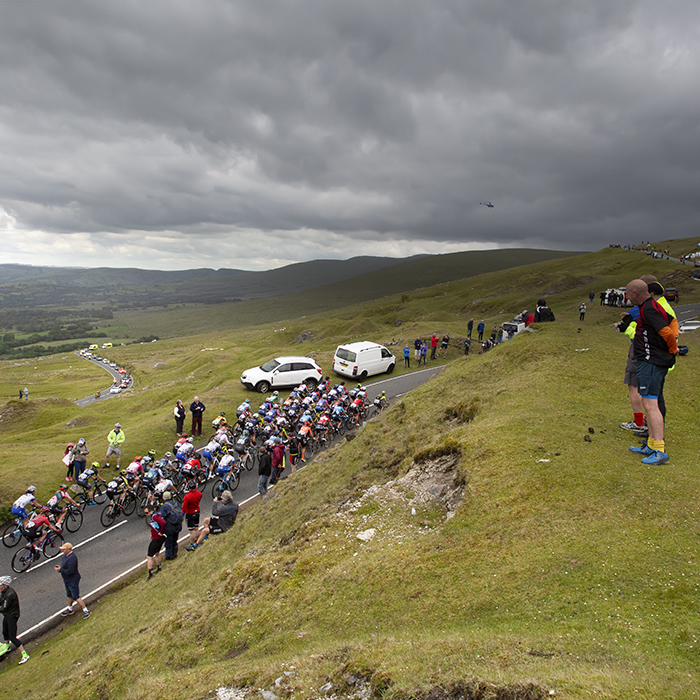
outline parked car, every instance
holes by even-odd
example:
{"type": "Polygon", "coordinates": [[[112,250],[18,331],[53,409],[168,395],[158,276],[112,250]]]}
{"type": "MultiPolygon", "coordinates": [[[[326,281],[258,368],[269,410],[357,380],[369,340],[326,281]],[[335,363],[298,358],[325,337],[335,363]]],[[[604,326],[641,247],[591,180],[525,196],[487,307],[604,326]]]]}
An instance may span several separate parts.
{"type": "Polygon", "coordinates": [[[241,376],[240,381],[246,388],[255,390],[261,393],[267,393],[271,387],[278,388],[288,388],[304,383],[310,388],[315,388],[322,377],[322,369],[312,358],[301,356],[281,356],[273,359],[260,366],[246,370],[241,376]]]}
{"type": "Polygon", "coordinates": [[[350,378],[356,378],[363,381],[369,376],[386,372],[390,373],[394,370],[396,363],[396,358],[386,347],[369,341],[360,341],[337,347],[333,360],[333,371],[338,374],[350,378]]]}
{"type": "Polygon", "coordinates": [[[679,299],[679,293],[677,288],[671,287],[667,287],[664,292],[664,296],[669,302],[673,302],[678,303],[679,299]]]}
{"type": "Polygon", "coordinates": [[[679,329],[679,333],[684,333],[694,331],[700,329],[700,321],[688,321],[680,324],[679,329]]]}

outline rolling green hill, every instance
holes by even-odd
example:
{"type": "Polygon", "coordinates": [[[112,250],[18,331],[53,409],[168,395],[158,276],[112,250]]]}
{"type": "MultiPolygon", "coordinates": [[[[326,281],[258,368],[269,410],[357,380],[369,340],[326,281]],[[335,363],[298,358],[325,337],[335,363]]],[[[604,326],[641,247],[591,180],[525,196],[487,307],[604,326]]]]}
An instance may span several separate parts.
{"type": "Polygon", "coordinates": [[[577,305],[592,290],[621,285],[649,271],[681,288],[682,302],[699,299],[698,283],[686,282],[688,269],[632,251],[612,250],[482,275],[285,322],[226,330],[224,320],[211,333],[113,349],[114,358],[130,367],[139,381],[134,391],[86,410],[68,403],[76,358],[43,360],[35,365],[2,365],[2,391],[33,378],[31,402],[10,401],[0,411],[7,466],[0,480],[3,502],[22,480],[13,466],[31,457],[44,494],[55,477],[55,456],[77,429],[91,442],[101,445],[108,426],[119,418],[129,432],[129,450],[170,446],[173,399],[197,393],[214,409],[234,407],[246,393],[237,381],[241,370],[279,352],[313,353],[325,368],[337,341],[360,337],[405,340],[449,330],[458,342],[470,316],[484,318],[489,327],[545,296],[558,318],[485,354],[452,355],[446,371],[400,401],[358,435],[285,481],[268,503],[256,503],[242,513],[233,531],[172,562],[155,581],[145,584],[141,575],[94,606],[89,624],[76,624],[31,651],[33,669],[6,665],[0,697],[147,699],[213,698],[224,685],[239,697],[258,698],[262,689],[279,697],[490,698],[692,698],[699,685],[698,659],[696,452],[697,406],[688,389],[700,369],[700,336],[683,336],[691,350],[667,380],[669,465],[648,469],[628,451],[629,435],[617,427],[631,412],[622,377],[628,340],[611,329],[620,311],[594,305],[580,324],[577,305]],[[294,343],[304,329],[308,341],[294,343]]]}

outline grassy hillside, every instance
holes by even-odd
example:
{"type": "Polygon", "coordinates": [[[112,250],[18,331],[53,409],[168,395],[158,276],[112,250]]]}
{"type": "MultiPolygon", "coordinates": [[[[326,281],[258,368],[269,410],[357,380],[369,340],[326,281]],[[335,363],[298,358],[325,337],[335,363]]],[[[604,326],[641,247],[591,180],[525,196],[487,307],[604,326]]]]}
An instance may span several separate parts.
{"type": "MultiPolygon", "coordinates": [[[[187,402],[197,393],[212,412],[237,406],[249,393],[239,384],[241,371],[279,354],[312,354],[328,370],[336,345],[350,340],[369,339],[385,343],[401,340],[393,349],[398,356],[404,344],[419,336],[427,337],[434,331],[451,333],[455,347],[450,356],[455,357],[470,317],[484,318],[488,328],[510,318],[525,307],[533,309],[539,296],[545,294],[558,319],[578,319],[578,306],[589,291],[621,286],[634,277],[649,271],[681,288],[681,301],[700,300],[700,283],[686,280],[688,271],[669,261],[654,260],[638,252],[609,249],[600,252],[486,274],[302,318],[288,319],[294,304],[270,304],[269,312],[286,311],[288,320],[270,324],[236,327],[243,319],[225,315],[223,305],[211,316],[205,312],[211,308],[170,312],[150,316],[152,323],[177,324],[180,329],[213,328],[211,333],[110,349],[109,357],[132,370],[137,382],[131,392],[84,409],[70,403],[109,385],[108,374],[71,354],[29,361],[0,363],[0,389],[9,400],[5,409],[0,408],[0,425],[6,457],[13,463],[31,463],[41,495],[48,492],[64,472],[60,461],[66,442],[84,437],[95,454],[102,457],[106,448],[106,436],[114,422],[121,421],[127,435],[125,454],[128,458],[152,447],[160,451],[170,449],[173,431],[172,406],[178,397],[187,402]],[[20,386],[29,386],[31,401],[20,403],[14,399],[20,386]]],[[[5,506],[27,485],[20,470],[0,470],[0,506],[5,506]]],[[[588,314],[596,322],[609,324],[619,319],[619,310],[597,307],[588,314]]],[[[251,324],[265,320],[263,308],[247,321],[251,324]]]]}
{"type": "Polygon", "coordinates": [[[594,305],[579,324],[577,306],[588,291],[621,285],[647,271],[681,288],[682,301],[699,300],[700,284],[684,282],[689,270],[636,252],[614,250],[479,276],[285,323],[261,326],[114,349],[112,355],[134,370],[138,385],[128,394],[83,410],[71,404],[63,382],[74,355],[45,359],[46,365],[16,366],[4,390],[13,397],[26,372],[35,372],[29,403],[10,399],[0,411],[7,466],[0,476],[3,502],[26,485],[22,473],[9,467],[32,460],[33,472],[44,495],[64,472],[59,460],[66,439],[82,436],[102,455],[107,431],[116,419],[125,424],[127,457],[149,448],[167,449],[173,433],[171,411],[174,400],[199,394],[212,412],[237,405],[245,393],[238,381],[241,370],[280,352],[312,352],[326,368],[337,341],[363,337],[382,341],[448,331],[459,340],[471,315],[491,326],[546,295],[558,319],[483,355],[456,356],[440,376],[406,397],[363,432],[282,484],[273,500],[247,508],[232,532],[173,562],[148,586],[139,574],[121,591],[98,602],[89,623],[73,625],[32,652],[31,667],[5,666],[0,698],[206,698],[222,685],[246,689],[251,698],[264,688],[283,698],[353,693],[366,683],[377,697],[424,697],[435,686],[465,697],[558,698],[691,698],[698,687],[696,436],[697,402],[689,388],[700,370],[700,334],[682,337],[691,348],[667,380],[669,465],[649,469],[627,450],[631,437],[617,426],[631,414],[622,376],[628,340],[610,329],[620,311],[594,305]],[[304,329],[311,334],[307,343],[293,343],[304,329]],[[356,535],[375,529],[367,542],[356,535]]]}
{"type": "MultiPolygon", "coordinates": [[[[558,308],[558,320],[482,356],[456,359],[441,375],[408,396],[352,440],[285,482],[273,500],[247,509],[232,532],[175,561],[154,581],[146,585],[141,576],[96,606],[89,624],[75,624],[34,651],[31,668],[6,667],[0,698],[205,698],[222,685],[247,689],[251,698],[266,688],[280,697],[318,697],[327,682],[334,694],[350,692],[366,681],[378,697],[419,697],[433,687],[482,690],[472,697],[557,698],[691,698],[699,685],[697,584],[696,409],[687,387],[700,369],[700,337],[686,336],[691,349],[667,381],[669,465],[647,468],[627,450],[630,436],[617,426],[630,412],[621,378],[628,341],[608,328],[612,312],[595,306],[582,324],[565,308],[558,308]],[[356,536],[372,528],[376,534],[367,542],[356,536]]],[[[183,375],[209,371],[192,354],[184,357],[183,375]]]]}

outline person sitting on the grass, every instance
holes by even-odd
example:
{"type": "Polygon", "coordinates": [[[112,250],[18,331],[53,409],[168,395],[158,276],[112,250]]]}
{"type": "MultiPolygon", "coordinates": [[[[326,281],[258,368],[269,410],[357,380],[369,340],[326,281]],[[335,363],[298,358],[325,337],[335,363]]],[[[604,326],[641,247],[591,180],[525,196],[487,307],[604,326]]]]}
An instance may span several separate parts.
{"type": "Polygon", "coordinates": [[[212,516],[204,519],[203,526],[199,531],[196,542],[185,549],[191,551],[202,545],[207,538],[209,534],[220,534],[228,530],[235,523],[239,509],[238,504],[233,501],[233,497],[231,492],[227,490],[222,493],[221,499],[217,498],[213,498],[212,511],[212,516]]]}

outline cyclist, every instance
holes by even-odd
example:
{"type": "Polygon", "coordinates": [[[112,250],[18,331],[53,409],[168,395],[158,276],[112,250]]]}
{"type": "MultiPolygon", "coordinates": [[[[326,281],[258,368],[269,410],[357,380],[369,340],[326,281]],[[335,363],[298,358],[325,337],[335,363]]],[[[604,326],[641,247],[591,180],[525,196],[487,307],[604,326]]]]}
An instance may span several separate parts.
{"type": "Polygon", "coordinates": [[[61,484],[58,490],[47,501],[46,506],[54,516],[59,516],[56,522],[57,527],[61,528],[62,523],[66,516],[67,512],[66,508],[61,506],[62,501],[66,500],[72,504],[77,505],[77,504],[67,491],[67,484],[61,484]]]}
{"type": "Polygon", "coordinates": [[[375,400],[375,402],[379,402],[380,408],[384,408],[388,406],[388,400],[386,396],[386,392],[384,391],[383,390],[375,400]]]}
{"type": "Polygon", "coordinates": [[[25,493],[16,500],[13,504],[11,511],[12,514],[22,519],[22,525],[26,526],[29,516],[26,509],[30,504],[32,508],[38,507],[35,496],[36,490],[36,486],[30,485],[25,493]]]}
{"type": "Polygon", "coordinates": [[[50,521],[47,516],[49,509],[44,507],[38,515],[27,523],[24,529],[24,536],[32,544],[38,539],[36,546],[37,550],[34,555],[35,560],[39,558],[39,552],[50,529],[56,533],[61,533],[60,527],[53,525],[50,521]]]}
{"type": "Polygon", "coordinates": [[[176,455],[177,459],[182,462],[186,462],[195,452],[195,448],[193,444],[193,437],[188,437],[186,441],[178,449],[176,455]]]}
{"type": "Polygon", "coordinates": [[[310,441],[314,439],[312,430],[309,425],[305,423],[301,427],[297,435],[297,438],[300,450],[300,456],[301,462],[305,462],[305,454],[306,448],[310,441]]]}
{"type": "Polygon", "coordinates": [[[83,491],[89,503],[93,502],[94,486],[98,481],[105,483],[104,479],[99,476],[98,471],[100,467],[99,462],[93,462],[90,467],[80,474],[77,479],[77,484],[83,488],[83,491]]]}
{"type": "Polygon", "coordinates": [[[110,499],[119,505],[123,506],[127,494],[130,490],[130,484],[128,478],[128,472],[125,470],[121,470],[118,474],[113,477],[107,485],[107,494],[110,499]]]}
{"type": "Polygon", "coordinates": [[[221,447],[220,443],[217,440],[213,439],[207,443],[207,444],[202,450],[202,460],[210,472],[211,471],[211,467],[214,460],[217,455],[220,451],[221,447]]]}
{"type": "Polygon", "coordinates": [[[250,413],[250,400],[246,399],[236,410],[236,414],[240,419],[240,416],[246,413],[250,413]]]}
{"type": "Polygon", "coordinates": [[[227,422],[225,416],[225,411],[221,411],[217,417],[212,421],[212,427],[216,430],[222,427],[227,427],[227,422]]]}

